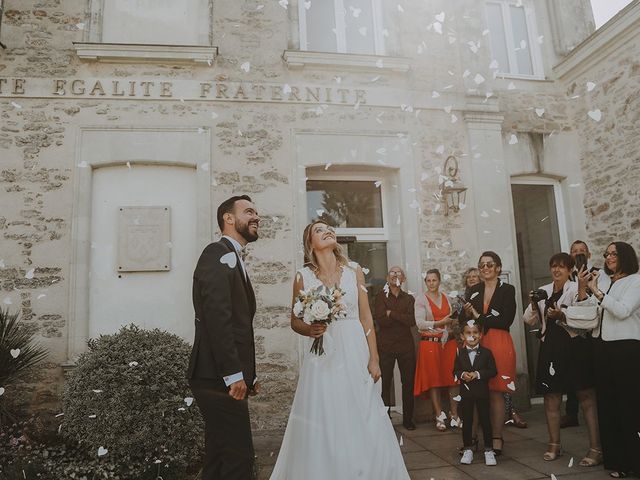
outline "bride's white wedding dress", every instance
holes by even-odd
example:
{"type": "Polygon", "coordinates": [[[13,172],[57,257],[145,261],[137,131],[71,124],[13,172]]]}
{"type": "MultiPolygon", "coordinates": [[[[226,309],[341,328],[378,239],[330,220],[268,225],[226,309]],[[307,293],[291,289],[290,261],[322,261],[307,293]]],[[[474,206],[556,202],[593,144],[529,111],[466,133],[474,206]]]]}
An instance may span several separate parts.
{"type": "MultiPolygon", "coordinates": [[[[284,438],[271,480],[392,480],[409,479],[396,435],[381,397],[381,381],[374,383],[368,371],[369,352],[364,330],[359,318],[356,264],[343,268],[340,285],[345,292],[343,301],[347,307],[347,315],[329,325],[324,336],[325,355],[318,356],[309,352],[313,338],[302,337],[301,347],[302,361],[297,388],[284,438]]],[[[311,270],[305,267],[298,272],[303,278],[305,288],[316,287],[322,284],[311,270]]]]}

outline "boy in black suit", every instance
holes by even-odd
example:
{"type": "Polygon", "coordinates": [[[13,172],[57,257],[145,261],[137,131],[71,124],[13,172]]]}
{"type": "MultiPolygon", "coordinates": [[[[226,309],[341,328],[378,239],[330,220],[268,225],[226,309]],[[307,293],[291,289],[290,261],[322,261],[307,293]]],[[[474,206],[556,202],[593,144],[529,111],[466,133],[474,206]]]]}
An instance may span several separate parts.
{"type": "Polygon", "coordinates": [[[473,460],[472,442],[472,430],[474,411],[474,407],[477,408],[480,424],[482,428],[485,448],[485,465],[492,466],[497,464],[492,446],[492,432],[489,409],[489,392],[488,381],[497,374],[495,360],[491,351],[479,345],[482,334],[478,326],[473,320],[469,320],[462,329],[463,345],[458,351],[454,365],[454,375],[461,383],[460,393],[461,399],[460,406],[461,416],[463,423],[463,433],[464,451],[460,464],[471,464],[473,460]]]}

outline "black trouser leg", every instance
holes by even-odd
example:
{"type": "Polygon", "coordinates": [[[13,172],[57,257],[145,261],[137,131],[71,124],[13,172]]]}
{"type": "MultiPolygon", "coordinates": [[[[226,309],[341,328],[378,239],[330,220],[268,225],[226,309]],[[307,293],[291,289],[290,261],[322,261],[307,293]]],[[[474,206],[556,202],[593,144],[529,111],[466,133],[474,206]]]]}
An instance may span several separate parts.
{"type": "Polygon", "coordinates": [[[194,396],[205,422],[205,455],[202,480],[250,480],[254,478],[253,473],[254,453],[247,400],[236,400],[229,396],[227,392],[211,387],[191,385],[194,396]]]}
{"type": "Polygon", "coordinates": [[[384,352],[380,351],[379,356],[382,380],[382,398],[385,406],[390,407],[391,405],[391,387],[393,383],[393,372],[396,360],[396,354],[391,352],[384,352]]]}
{"type": "Polygon", "coordinates": [[[401,376],[402,387],[403,415],[403,422],[408,423],[413,421],[414,403],[414,397],[413,393],[416,362],[416,357],[415,352],[413,349],[398,355],[398,364],[401,376]]]}
{"type": "Polygon", "coordinates": [[[567,392],[566,411],[566,415],[577,418],[579,410],[579,404],[577,396],[575,391],[567,392]]]}
{"type": "Polygon", "coordinates": [[[463,438],[463,443],[465,448],[471,448],[473,444],[473,421],[474,413],[475,399],[469,396],[463,396],[460,402],[459,407],[460,416],[463,422],[462,430],[463,438]]]}
{"type": "Polygon", "coordinates": [[[597,340],[595,344],[596,362],[596,386],[599,428],[604,457],[605,468],[613,470],[626,471],[632,470],[636,473],[640,471],[640,435],[640,410],[637,404],[640,393],[640,383],[635,381],[637,367],[640,363],[640,341],[634,340],[608,341],[597,340]]]}
{"type": "Polygon", "coordinates": [[[492,448],[492,429],[490,417],[490,405],[489,398],[479,398],[475,400],[475,402],[477,408],[479,420],[483,433],[483,437],[485,450],[492,448]]]}

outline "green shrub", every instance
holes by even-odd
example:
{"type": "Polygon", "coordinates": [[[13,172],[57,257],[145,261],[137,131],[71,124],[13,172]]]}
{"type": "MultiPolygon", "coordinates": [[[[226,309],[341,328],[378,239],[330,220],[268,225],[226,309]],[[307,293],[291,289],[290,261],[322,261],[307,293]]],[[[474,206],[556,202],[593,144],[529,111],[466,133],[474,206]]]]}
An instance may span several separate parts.
{"type": "Polygon", "coordinates": [[[185,376],[190,349],[186,342],[177,336],[159,330],[147,331],[131,325],[112,335],[103,335],[89,342],[89,349],[79,359],[65,386],[64,395],[62,435],[78,444],[95,466],[96,478],[110,478],[131,479],[154,478],[160,473],[165,480],[186,470],[200,459],[203,451],[203,421],[194,402],[189,407],[184,399],[192,397],[185,376]],[[99,447],[107,449],[106,455],[98,456],[99,447]]]}

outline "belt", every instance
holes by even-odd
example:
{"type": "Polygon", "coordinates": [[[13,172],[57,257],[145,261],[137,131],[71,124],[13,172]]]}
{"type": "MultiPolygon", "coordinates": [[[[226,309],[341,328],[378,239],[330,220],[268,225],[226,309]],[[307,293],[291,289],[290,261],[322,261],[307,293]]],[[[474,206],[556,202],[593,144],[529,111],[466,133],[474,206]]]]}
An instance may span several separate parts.
{"type": "Polygon", "coordinates": [[[421,341],[435,342],[438,343],[441,341],[441,337],[421,337],[421,341]]]}

